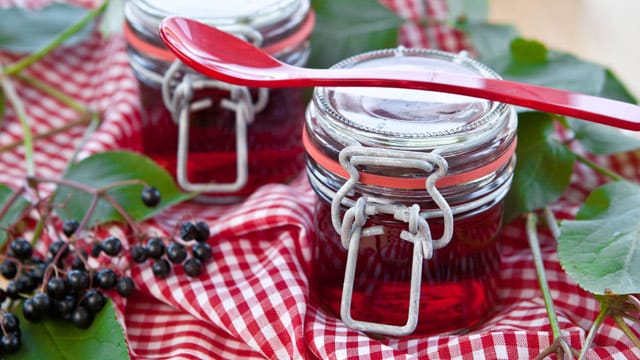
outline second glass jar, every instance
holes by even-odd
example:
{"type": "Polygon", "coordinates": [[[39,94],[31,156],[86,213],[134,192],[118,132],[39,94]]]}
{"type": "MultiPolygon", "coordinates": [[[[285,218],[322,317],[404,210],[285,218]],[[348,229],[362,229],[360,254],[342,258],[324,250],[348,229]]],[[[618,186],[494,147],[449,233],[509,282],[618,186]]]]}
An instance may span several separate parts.
{"type": "Polygon", "coordinates": [[[300,89],[257,89],[232,85],[206,77],[188,68],[176,59],[160,40],[158,30],[161,20],[167,16],[178,15],[195,19],[237,35],[259,46],[282,61],[296,65],[305,65],[309,54],[308,39],[314,24],[314,16],[308,0],[265,0],[215,1],[129,0],[125,5],[125,27],[130,63],[140,87],[142,110],[142,151],[175,176],[179,186],[186,191],[200,192],[199,200],[217,203],[237,202],[250,194],[261,185],[273,182],[288,182],[304,168],[304,154],[300,139],[305,104],[300,89]]]}

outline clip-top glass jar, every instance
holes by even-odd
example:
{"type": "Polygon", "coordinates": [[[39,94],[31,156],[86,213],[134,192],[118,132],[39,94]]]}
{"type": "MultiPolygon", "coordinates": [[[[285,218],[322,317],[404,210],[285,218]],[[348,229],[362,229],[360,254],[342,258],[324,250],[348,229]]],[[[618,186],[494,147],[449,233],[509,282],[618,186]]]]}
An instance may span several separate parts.
{"type": "Polygon", "coordinates": [[[305,106],[301,89],[256,89],[233,85],[205,77],[182,64],[163,44],[158,33],[160,21],[167,16],[177,15],[195,19],[242,37],[285,62],[296,65],[305,65],[309,52],[308,39],[314,24],[314,17],[308,0],[255,0],[221,1],[128,0],[125,6],[125,29],[131,66],[139,82],[143,112],[142,133],[142,151],[164,167],[175,176],[180,187],[187,191],[202,192],[198,199],[220,203],[237,201],[252,193],[258,186],[272,182],[287,182],[304,169],[304,153],[299,136],[303,122],[305,106]]]}
{"type": "MultiPolygon", "coordinates": [[[[503,200],[510,187],[515,161],[517,118],[512,106],[483,99],[437,92],[390,88],[343,87],[316,88],[307,110],[303,140],[307,154],[307,172],[312,186],[319,198],[315,211],[316,225],[313,268],[311,276],[312,298],[330,313],[337,315],[350,327],[368,332],[398,336],[464,332],[489,317],[497,302],[500,257],[499,232],[502,222],[503,200]]],[[[409,69],[453,72],[499,79],[496,73],[464,54],[452,54],[431,50],[398,48],[361,54],[336,64],[335,68],[378,68],[382,71],[409,69]]]]}

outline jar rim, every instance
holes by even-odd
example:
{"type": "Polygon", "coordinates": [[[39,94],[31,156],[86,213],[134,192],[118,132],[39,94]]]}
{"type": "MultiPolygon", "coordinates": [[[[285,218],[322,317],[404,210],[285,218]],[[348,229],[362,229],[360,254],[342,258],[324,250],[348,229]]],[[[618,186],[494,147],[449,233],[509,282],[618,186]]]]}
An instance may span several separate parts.
{"type": "MultiPolygon", "coordinates": [[[[508,104],[465,96],[428,91],[387,88],[372,88],[354,90],[341,88],[317,87],[314,91],[313,99],[320,126],[327,128],[332,133],[339,133],[352,141],[368,145],[379,145],[410,150],[427,150],[449,145],[459,144],[467,142],[476,143],[485,139],[489,141],[501,128],[499,121],[511,107],[508,104]],[[433,105],[428,103],[433,96],[438,97],[435,112],[443,109],[440,105],[449,106],[448,101],[459,107],[454,110],[462,116],[471,116],[453,121],[448,120],[449,114],[445,112],[434,114],[432,120],[425,117],[423,123],[408,121],[401,112],[412,106],[433,105]],[[368,108],[367,102],[372,103],[376,106],[375,101],[385,101],[400,110],[389,116],[381,110],[382,115],[368,108]],[[344,108],[359,100],[358,109],[353,111],[344,108]],[[407,95],[414,98],[407,100],[407,95]],[[365,115],[359,114],[364,109],[365,115]],[[388,100],[390,93],[393,99],[388,100]]],[[[465,52],[457,54],[431,49],[399,47],[372,51],[353,56],[335,64],[332,68],[347,68],[360,66],[382,60],[401,63],[415,60],[431,62],[437,66],[451,63],[453,67],[446,70],[465,71],[484,77],[500,79],[499,74],[483,64],[467,56],[465,52]]],[[[421,112],[412,110],[407,116],[416,116],[421,112]]]]}

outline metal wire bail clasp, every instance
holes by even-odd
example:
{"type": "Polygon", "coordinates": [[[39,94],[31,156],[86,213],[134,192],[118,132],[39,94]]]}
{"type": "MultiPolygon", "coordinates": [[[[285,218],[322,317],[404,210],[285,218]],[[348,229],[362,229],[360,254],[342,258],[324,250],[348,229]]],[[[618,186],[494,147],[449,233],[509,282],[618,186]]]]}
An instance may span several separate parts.
{"type": "Polygon", "coordinates": [[[340,163],[351,176],[338,191],[332,201],[332,219],[334,227],[341,237],[342,245],[348,249],[341,304],[341,317],[346,326],[363,331],[396,336],[408,335],[416,329],[418,319],[423,260],[431,259],[434,250],[448,245],[453,233],[453,215],[450,206],[435,186],[436,181],[446,174],[448,166],[445,159],[436,154],[418,153],[396,150],[370,148],[359,146],[350,146],[343,149],[340,154],[340,163]],[[357,258],[362,237],[383,234],[384,226],[375,226],[365,227],[367,217],[375,214],[390,214],[397,220],[408,224],[408,230],[401,231],[400,238],[413,243],[409,307],[407,320],[404,325],[392,325],[356,320],[351,317],[351,308],[357,258]],[[340,208],[345,198],[353,189],[358,182],[360,176],[357,166],[369,165],[420,169],[428,173],[425,183],[425,188],[442,213],[444,224],[444,231],[440,239],[433,240],[428,222],[420,213],[420,206],[416,203],[409,207],[367,198],[362,196],[344,213],[344,217],[340,219],[340,208]]]}
{"type": "Polygon", "coordinates": [[[162,92],[165,105],[171,112],[173,119],[178,124],[178,137],[176,178],[179,185],[187,191],[225,193],[238,191],[246,185],[248,178],[248,158],[247,125],[253,121],[255,114],[266,107],[268,100],[268,89],[259,89],[258,97],[255,104],[247,87],[233,85],[216,80],[189,73],[185,73],[178,84],[174,86],[176,75],[184,65],[176,60],[166,72],[162,85],[162,92]],[[208,88],[229,91],[229,98],[221,99],[220,106],[235,113],[236,177],[234,181],[226,183],[193,183],[188,179],[187,172],[190,119],[190,114],[213,106],[213,100],[208,97],[194,101],[194,92],[208,88]]]}

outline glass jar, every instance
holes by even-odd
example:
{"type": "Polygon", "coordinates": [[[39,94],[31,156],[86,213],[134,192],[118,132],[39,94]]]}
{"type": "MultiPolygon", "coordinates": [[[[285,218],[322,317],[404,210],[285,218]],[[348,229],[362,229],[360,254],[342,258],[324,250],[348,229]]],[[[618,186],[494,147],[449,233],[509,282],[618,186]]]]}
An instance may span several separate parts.
{"type": "Polygon", "coordinates": [[[304,152],[300,139],[305,105],[301,89],[258,89],[232,85],[206,77],[192,70],[180,62],[163,44],[158,33],[159,25],[164,17],[176,15],[187,17],[215,26],[250,41],[284,62],[296,65],[305,65],[309,54],[308,39],[314,24],[314,16],[308,0],[262,0],[216,1],[130,0],[125,3],[125,30],[131,67],[139,83],[142,107],[142,151],[173,174],[183,190],[203,193],[197,199],[220,203],[236,202],[250,194],[259,186],[272,182],[287,182],[304,169],[304,152]]]}
{"type": "MultiPolygon", "coordinates": [[[[310,182],[319,199],[315,211],[315,240],[311,278],[312,299],[328,312],[340,316],[347,326],[367,332],[397,336],[464,332],[477,325],[489,316],[497,303],[500,257],[499,231],[502,223],[503,200],[510,187],[515,161],[517,116],[512,106],[487,100],[430,91],[389,88],[341,87],[316,88],[307,110],[303,140],[307,156],[307,171],[310,182]]],[[[452,54],[433,50],[397,48],[361,54],[335,64],[335,68],[379,68],[383,71],[391,71],[395,68],[452,72],[499,79],[498,74],[463,54],[452,54]]]]}

